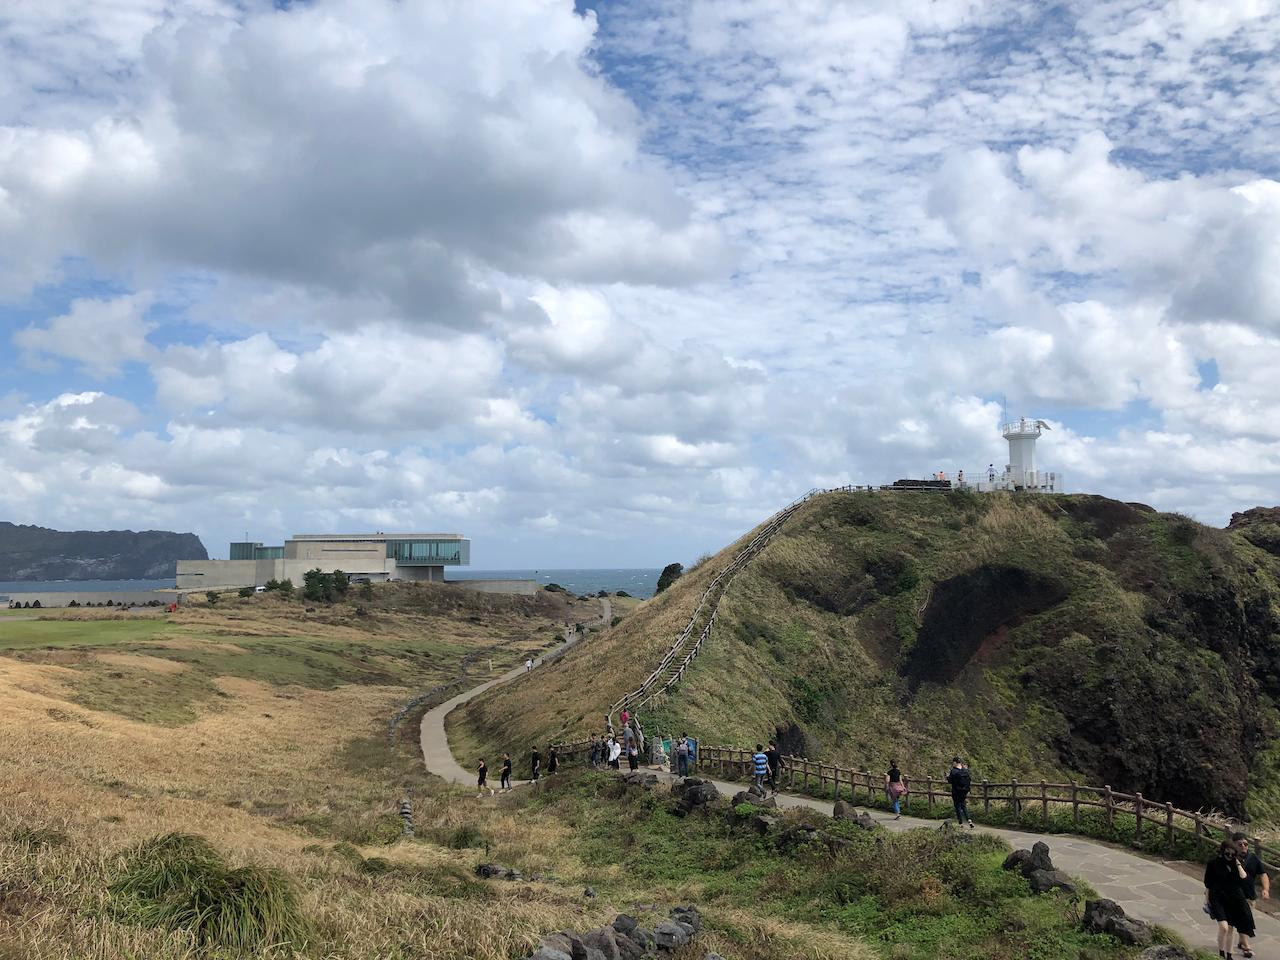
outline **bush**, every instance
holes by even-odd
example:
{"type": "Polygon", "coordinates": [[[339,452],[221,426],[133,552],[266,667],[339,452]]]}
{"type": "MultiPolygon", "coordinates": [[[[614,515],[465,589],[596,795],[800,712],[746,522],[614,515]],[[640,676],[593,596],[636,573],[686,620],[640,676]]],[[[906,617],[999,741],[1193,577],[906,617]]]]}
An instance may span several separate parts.
{"type": "MultiPolygon", "coordinates": [[[[219,596],[218,592],[211,590],[206,592],[206,597],[210,605],[214,605],[217,603],[219,596]]],[[[108,601],[109,605],[110,601],[108,601]]]]}
{"type": "Polygon", "coordinates": [[[241,587],[237,594],[242,598],[251,598],[255,593],[255,588],[251,586],[241,587]]]}
{"type": "Polygon", "coordinates": [[[286,877],[278,871],[252,866],[229,869],[206,839],[186,834],[170,833],[144,842],[126,857],[124,870],[110,887],[116,918],[144,926],[187,931],[203,946],[258,953],[270,945],[288,949],[300,947],[308,938],[308,925],[300,913],[296,895],[286,877]]]}
{"type": "Polygon", "coordinates": [[[661,572],[656,585],[655,593],[661,593],[677,580],[683,573],[683,565],[677,562],[668,564],[661,572]]]}
{"type": "Polygon", "coordinates": [[[41,601],[37,599],[37,600],[33,601],[31,605],[32,609],[41,609],[42,607],[41,601]]]}
{"type": "Polygon", "coordinates": [[[451,849],[486,848],[488,843],[486,838],[476,826],[469,824],[464,824],[452,830],[445,839],[444,844],[451,849]]]}

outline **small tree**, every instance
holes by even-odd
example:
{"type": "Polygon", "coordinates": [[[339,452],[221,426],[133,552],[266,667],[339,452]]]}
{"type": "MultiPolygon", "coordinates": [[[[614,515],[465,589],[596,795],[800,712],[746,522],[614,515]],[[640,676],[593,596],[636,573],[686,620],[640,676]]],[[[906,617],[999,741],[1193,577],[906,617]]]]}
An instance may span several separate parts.
{"type": "Polygon", "coordinates": [[[347,574],[340,570],[335,570],[329,576],[329,582],[326,599],[333,601],[344,599],[349,587],[349,579],[347,574]]]}
{"type": "Polygon", "coordinates": [[[675,582],[683,574],[683,565],[677,562],[666,565],[661,572],[657,582],[655,593],[661,593],[675,582]]]}
{"type": "Polygon", "coordinates": [[[368,601],[374,599],[374,593],[372,585],[369,581],[362,585],[360,592],[360,596],[362,600],[368,601]]]}
{"type": "Polygon", "coordinates": [[[295,591],[295,587],[291,579],[286,579],[279,581],[276,590],[284,597],[292,597],[295,591]]]}
{"type": "Polygon", "coordinates": [[[329,578],[318,568],[307,571],[304,575],[303,598],[309,601],[321,601],[328,599],[326,595],[329,591],[329,578]]]}

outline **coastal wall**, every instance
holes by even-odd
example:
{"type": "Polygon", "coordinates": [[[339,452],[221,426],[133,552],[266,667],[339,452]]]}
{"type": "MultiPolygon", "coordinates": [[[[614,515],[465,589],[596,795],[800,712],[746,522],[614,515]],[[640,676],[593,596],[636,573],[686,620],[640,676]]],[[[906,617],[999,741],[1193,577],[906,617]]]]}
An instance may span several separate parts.
{"type": "Polygon", "coordinates": [[[156,590],[152,591],[58,591],[36,592],[10,592],[0,595],[0,607],[7,606],[11,601],[25,604],[39,602],[42,609],[66,607],[74,600],[80,605],[105,603],[109,600],[116,606],[127,604],[144,605],[155,599],[163,604],[182,601],[183,595],[181,591],[156,590]]]}

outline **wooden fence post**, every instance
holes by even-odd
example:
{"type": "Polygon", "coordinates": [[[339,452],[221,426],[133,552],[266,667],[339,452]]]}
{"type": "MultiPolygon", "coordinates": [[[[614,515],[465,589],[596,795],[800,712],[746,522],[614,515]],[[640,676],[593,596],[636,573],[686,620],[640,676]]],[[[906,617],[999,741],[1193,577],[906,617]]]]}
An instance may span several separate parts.
{"type": "Polygon", "coordinates": [[[1105,813],[1108,829],[1113,828],[1114,824],[1114,805],[1111,786],[1104,784],[1104,795],[1105,813]]]}
{"type": "Polygon", "coordinates": [[[1043,821],[1046,826],[1049,824],[1049,806],[1047,792],[1047,785],[1043,778],[1040,782],[1040,789],[1043,821]]]}
{"type": "Polygon", "coordinates": [[[1166,802],[1165,806],[1166,812],[1166,852],[1171,851],[1174,839],[1174,811],[1171,802],[1166,802]]]}
{"type": "Polygon", "coordinates": [[[1071,782],[1071,800],[1073,811],[1073,824],[1079,827],[1080,819],[1078,788],[1077,784],[1073,779],[1071,782]]]}
{"type": "Polygon", "coordinates": [[[1135,846],[1141,846],[1141,838],[1144,800],[1141,793],[1135,793],[1135,827],[1134,842],[1135,846]]]}
{"type": "Polygon", "coordinates": [[[865,773],[867,792],[867,805],[870,806],[872,798],[872,779],[870,770],[866,770],[865,773]]]}

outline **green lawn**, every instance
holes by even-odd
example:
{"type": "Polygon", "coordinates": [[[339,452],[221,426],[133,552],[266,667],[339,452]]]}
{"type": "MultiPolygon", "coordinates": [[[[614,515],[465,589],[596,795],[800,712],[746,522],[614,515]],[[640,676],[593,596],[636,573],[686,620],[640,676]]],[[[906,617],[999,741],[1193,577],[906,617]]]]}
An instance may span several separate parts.
{"type": "Polygon", "coordinates": [[[156,639],[164,633],[174,634],[174,628],[167,621],[137,618],[125,620],[25,620],[6,623],[0,620],[0,650],[26,650],[44,648],[89,646],[109,646],[156,639]]]}

